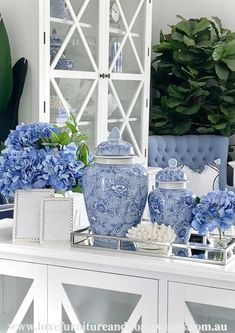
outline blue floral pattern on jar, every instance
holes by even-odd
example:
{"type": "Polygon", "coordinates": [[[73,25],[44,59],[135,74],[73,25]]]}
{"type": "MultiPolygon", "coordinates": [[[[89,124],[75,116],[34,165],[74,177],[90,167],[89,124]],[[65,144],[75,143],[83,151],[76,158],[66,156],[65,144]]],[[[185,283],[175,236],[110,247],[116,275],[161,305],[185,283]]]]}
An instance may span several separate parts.
{"type": "Polygon", "coordinates": [[[158,188],[151,192],[148,200],[151,220],[154,224],[155,222],[160,224],[171,225],[175,231],[176,235],[175,243],[185,243],[189,242],[192,217],[192,210],[194,205],[194,201],[192,192],[185,189],[176,190],[176,189],[168,190],[170,189],[164,189],[158,188]]]}
{"type": "Polygon", "coordinates": [[[140,223],[146,203],[148,192],[148,177],[146,169],[142,166],[137,164],[123,165],[107,165],[95,163],[85,170],[83,177],[84,196],[89,220],[92,232],[99,235],[125,237],[128,229],[140,223]]]}

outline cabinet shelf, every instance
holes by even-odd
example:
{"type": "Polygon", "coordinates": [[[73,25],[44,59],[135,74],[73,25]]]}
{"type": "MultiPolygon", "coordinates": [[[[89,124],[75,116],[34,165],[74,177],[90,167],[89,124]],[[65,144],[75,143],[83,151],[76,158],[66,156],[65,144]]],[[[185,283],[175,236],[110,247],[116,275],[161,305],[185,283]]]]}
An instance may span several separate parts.
{"type": "MultiPolygon", "coordinates": [[[[50,18],[50,22],[62,24],[66,25],[70,25],[70,26],[74,24],[74,21],[70,20],[63,19],[52,17],[50,18]]],[[[81,27],[90,29],[93,28],[93,25],[86,23],[79,22],[79,24],[81,27]]]]}
{"type": "Polygon", "coordinates": [[[55,78],[75,79],[79,79],[94,80],[98,79],[99,75],[99,73],[97,72],[79,71],[69,70],[58,70],[54,69],[56,70],[51,70],[51,76],[55,78]]]}
{"type": "MultiPolygon", "coordinates": [[[[78,121],[78,126],[87,126],[92,125],[92,121],[80,121],[79,123],[78,121]]],[[[56,122],[53,124],[59,127],[64,127],[65,125],[65,121],[59,121],[61,122],[56,122]]]]}
{"type": "MultiPolygon", "coordinates": [[[[116,36],[118,35],[123,36],[127,34],[128,33],[124,30],[118,28],[110,27],[110,36],[116,36]]],[[[136,38],[140,37],[140,34],[136,33],[131,33],[132,38],[133,37],[137,37],[136,38]]]]}
{"type": "MultiPolygon", "coordinates": [[[[120,118],[118,119],[108,119],[108,123],[123,123],[124,121],[124,119],[120,118]]],[[[129,117],[128,122],[134,122],[140,120],[137,118],[130,118],[129,117]]]]}

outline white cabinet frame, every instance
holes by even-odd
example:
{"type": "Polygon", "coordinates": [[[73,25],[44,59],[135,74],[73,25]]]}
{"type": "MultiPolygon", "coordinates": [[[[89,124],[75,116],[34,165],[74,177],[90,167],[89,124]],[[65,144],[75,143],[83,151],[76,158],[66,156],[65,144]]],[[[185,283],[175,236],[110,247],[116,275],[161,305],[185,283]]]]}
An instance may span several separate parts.
{"type": "MultiPolygon", "coordinates": [[[[62,284],[67,284],[113,291],[129,293],[140,295],[141,297],[130,317],[126,326],[121,333],[132,333],[141,316],[142,318],[142,333],[150,333],[149,328],[157,327],[158,321],[158,281],[148,279],[104,273],[57,267],[49,267],[48,276],[48,302],[49,306],[48,313],[48,322],[55,327],[61,324],[62,320],[62,305],[63,305],[70,320],[71,324],[75,327],[82,327],[72,306],[65,292],[62,284]]],[[[83,331],[78,329],[75,333],[80,333],[83,331]]],[[[51,333],[54,331],[52,330],[47,332],[51,333]]]]}
{"type": "Polygon", "coordinates": [[[168,333],[184,333],[184,324],[190,328],[190,333],[201,333],[197,327],[193,317],[185,302],[189,302],[218,307],[222,307],[235,310],[235,291],[233,290],[224,289],[209,287],[200,286],[180,283],[173,282],[169,282],[168,287],[168,333]]]}

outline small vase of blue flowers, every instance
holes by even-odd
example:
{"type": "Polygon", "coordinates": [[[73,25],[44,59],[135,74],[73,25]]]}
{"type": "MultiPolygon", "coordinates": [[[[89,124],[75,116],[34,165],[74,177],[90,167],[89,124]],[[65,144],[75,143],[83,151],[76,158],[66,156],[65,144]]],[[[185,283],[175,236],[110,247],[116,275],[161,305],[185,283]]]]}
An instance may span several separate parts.
{"type": "Polygon", "coordinates": [[[29,190],[34,189],[52,188],[56,191],[70,191],[81,192],[83,171],[85,167],[89,165],[91,161],[91,156],[86,142],[86,138],[78,129],[75,119],[71,118],[66,123],[64,127],[60,128],[50,124],[44,123],[33,123],[28,125],[22,124],[17,126],[15,130],[11,131],[5,143],[0,156],[0,193],[8,197],[13,197],[16,190],[21,189],[29,190]]]}
{"type": "Polygon", "coordinates": [[[224,235],[225,231],[233,227],[235,220],[235,193],[231,191],[220,191],[216,191],[210,192],[206,195],[202,196],[198,203],[193,210],[193,214],[192,227],[197,230],[200,235],[207,235],[212,232],[217,228],[219,232],[219,242],[217,242],[217,245],[224,245],[224,235]]]}

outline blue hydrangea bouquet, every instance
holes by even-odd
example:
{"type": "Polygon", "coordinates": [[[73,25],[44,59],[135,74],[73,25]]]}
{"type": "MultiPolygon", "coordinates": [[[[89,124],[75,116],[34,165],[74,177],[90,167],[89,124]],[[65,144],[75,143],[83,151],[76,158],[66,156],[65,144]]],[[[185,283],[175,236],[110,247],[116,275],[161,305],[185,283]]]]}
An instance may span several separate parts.
{"type": "Polygon", "coordinates": [[[62,129],[53,125],[45,123],[34,123],[27,125],[23,124],[17,126],[15,130],[11,131],[4,145],[0,158],[0,192],[7,197],[13,197],[16,190],[21,189],[27,190],[32,189],[52,188],[58,191],[65,191],[72,190],[77,192],[81,192],[81,181],[84,168],[89,165],[91,158],[88,147],[86,143],[86,137],[80,133],[73,118],[71,118],[62,129]]]}
{"type": "Polygon", "coordinates": [[[206,235],[210,232],[214,231],[216,228],[219,230],[220,238],[221,239],[223,233],[233,225],[235,221],[235,193],[231,191],[213,191],[202,197],[199,202],[193,210],[193,216],[192,227],[197,230],[200,235],[206,235]]]}

